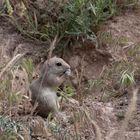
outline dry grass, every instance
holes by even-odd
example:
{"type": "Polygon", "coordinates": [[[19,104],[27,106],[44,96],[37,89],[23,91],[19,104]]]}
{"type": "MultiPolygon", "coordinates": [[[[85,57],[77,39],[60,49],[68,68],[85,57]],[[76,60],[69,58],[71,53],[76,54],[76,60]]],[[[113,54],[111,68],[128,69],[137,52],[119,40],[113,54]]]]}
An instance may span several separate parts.
{"type": "MultiPolygon", "coordinates": [[[[64,104],[68,110],[67,114],[70,114],[70,122],[68,124],[64,124],[64,122],[59,120],[50,120],[46,126],[45,119],[40,118],[32,116],[32,106],[28,106],[30,99],[27,95],[27,91],[30,83],[32,79],[32,73],[33,71],[32,66],[32,61],[24,61],[24,67],[23,63],[19,63],[25,55],[23,54],[19,54],[14,57],[1,69],[0,76],[1,81],[0,86],[0,119],[3,124],[2,129],[3,127],[4,138],[7,139],[13,135],[18,138],[27,140],[31,137],[36,136],[34,137],[43,136],[42,131],[43,132],[49,134],[45,137],[52,139],[72,139],[79,140],[86,137],[90,139],[102,140],[104,136],[103,129],[98,121],[98,113],[96,119],[92,116],[94,113],[86,108],[84,103],[82,104],[75,100],[71,99],[67,96],[63,94],[60,94],[67,100],[64,100],[64,104]],[[16,71],[18,74],[20,70],[23,75],[25,84],[20,85],[18,78],[21,79],[21,76],[16,77],[16,71]],[[18,127],[24,129],[24,131],[22,134],[18,129],[18,127]],[[37,134],[31,134],[30,129],[34,131],[38,132],[37,134]],[[18,123],[19,121],[23,122],[19,125],[18,123]],[[22,87],[25,90],[21,90],[22,87]],[[9,128],[11,129],[9,134],[9,128]],[[37,131],[41,129],[41,132],[37,131]],[[8,116],[8,122],[7,118],[8,116]]],[[[139,67],[139,63],[140,59],[139,54],[139,45],[133,44],[131,47],[126,45],[123,49],[125,50],[126,56],[125,58],[121,58],[115,54],[114,61],[107,67],[101,72],[100,78],[93,81],[89,88],[100,89],[99,93],[103,93],[103,96],[101,97],[101,101],[105,101],[104,96],[108,95],[106,101],[112,100],[117,97],[117,98],[123,95],[123,91],[131,87],[135,84],[137,84],[135,76],[140,74],[139,67]],[[117,83],[120,89],[114,90],[114,86],[117,83]]],[[[130,103],[119,131],[117,128],[112,131],[106,133],[110,134],[106,136],[106,140],[110,140],[113,139],[114,135],[117,134],[119,139],[123,140],[125,135],[128,124],[136,108],[138,89],[135,89],[130,103]]],[[[56,35],[56,32],[51,32],[49,37],[49,41],[54,39],[50,46],[49,54],[48,59],[52,56],[53,51],[56,47],[58,42],[63,38],[67,45],[73,36],[75,37],[75,35],[71,35],[67,39],[66,33],[65,35],[60,32],[56,35]],[[58,36],[61,34],[63,36],[58,36]]],[[[32,28],[34,32],[31,31],[27,32],[19,29],[23,34],[27,34],[32,37],[46,37],[48,40],[48,34],[40,33],[36,30],[38,26],[37,16],[34,12],[35,23],[30,23],[36,26],[36,28],[32,28]]],[[[81,66],[81,73],[77,73],[78,84],[79,88],[83,86],[81,82],[83,77],[83,73],[84,69],[81,66]]],[[[112,45],[114,42],[111,35],[104,35],[103,39],[112,45]]],[[[7,11],[10,16],[13,14],[13,9],[10,4],[11,1],[7,1],[8,11],[7,11]]],[[[126,42],[125,38],[120,38],[117,40],[115,40],[115,45],[120,42],[125,44],[126,42]]],[[[76,38],[81,37],[81,33],[78,37],[76,34],[76,38]]],[[[84,55],[82,61],[87,57],[84,55]]],[[[24,6],[30,8],[28,4],[24,6]]],[[[96,21],[97,24],[100,21],[96,21]]],[[[103,108],[105,106],[100,106],[103,108]]],[[[101,122],[102,123],[106,122],[101,122]]]]}
{"type": "Polygon", "coordinates": [[[0,75],[0,80],[5,73],[6,72],[8,72],[17,62],[18,61],[22,58],[24,58],[22,57],[26,54],[17,54],[5,67],[1,70],[0,75]]]}
{"type": "MultiPolygon", "coordinates": [[[[30,101],[29,97],[25,95],[27,95],[27,90],[26,88],[29,87],[30,80],[29,76],[30,76],[32,70],[31,66],[31,61],[25,61],[25,59],[23,59],[24,61],[22,62],[22,58],[24,57],[24,54],[19,54],[17,55],[7,63],[7,65],[3,68],[2,69],[0,74],[2,79],[5,79],[10,77],[7,75],[11,75],[10,79],[6,79],[9,80],[5,82],[3,81],[0,85],[2,87],[4,83],[5,89],[0,89],[0,94],[3,95],[2,106],[2,110],[0,113],[2,118],[5,119],[6,116],[8,116],[9,120],[13,127],[11,127],[11,131],[9,131],[13,133],[5,133],[3,132],[4,136],[3,134],[1,138],[5,137],[7,138],[11,138],[14,132],[15,135],[15,139],[17,136],[19,139],[24,139],[25,137],[29,137],[29,131],[25,125],[25,124],[30,123],[27,125],[29,128],[31,122],[25,122],[28,120],[23,121],[22,124],[18,124],[17,122],[21,119],[24,114],[30,114],[29,117],[32,117],[32,108],[29,106],[28,105],[30,101]],[[19,78],[20,80],[21,76],[17,77],[17,75],[16,74],[21,71],[20,69],[22,69],[22,74],[23,73],[25,72],[24,81],[27,81],[27,87],[23,84],[22,87],[25,86],[24,88],[26,89],[25,92],[23,91],[19,88],[18,89],[14,87],[16,83],[16,87],[18,87],[20,86],[18,81],[16,81],[16,77],[19,78]],[[24,134],[22,131],[22,133],[18,130],[16,131],[12,128],[17,124],[22,130],[24,127],[24,134]],[[15,123],[13,123],[13,120],[15,120],[15,123]],[[20,114],[22,116],[19,116],[19,112],[20,114]],[[6,99],[10,98],[9,99],[9,100],[6,99]],[[9,87],[8,89],[6,88],[9,87]],[[21,64],[20,62],[21,60],[21,64]],[[18,65],[17,63],[18,61],[18,65]]],[[[97,137],[100,140],[101,134],[100,130],[98,126],[95,122],[92,121],[87,112],[86,110],[82,111],[79,106],[79,104],[76,100],[72,99],[63,95],[71,105],[69,107],[74,109],[74,112],[77,114],[75,109],[79,109],[78,110],[79,114],[78,115],[80,118],[80,122],[79,124],[79,119],[73,118],[75,121],[73,125],[75,126],[75,132],[77,132],[74,137],[78,138],[78,136],[82,126],[83,129],[85,123],[89,122],[89,125],[92,125],[91,129],[93,129],[92,132],[93,134],[95,130],[97,137]],[[77,126],[77,125],[81,125],[81,127],[77,126]],[[75,104],[77,107],[75,108],[75,104]],[[86,113],[85,114],[85,115],[82,114],[86,113]]],[[[45,125],[42,126],[41,124],[43,124],[39,121],[38,123],[41,130],[47,129],[45,125]]],[[[62,135],[61,132],[60,134],[55,137],[59,138],[63,136],[62,135]]],[[[2,120],[3,123],[7,125],[7,120],[6,121],[2,120]]],[[[9,129],[8,126],[3,130],[5,130],[9,129]]],[[[33,132],[35,130],[36,132],[36,128],[33,128],[33,132]]],[[[71,138],[71,136],[68,136],[68,138],[71,138]]],[[[53,52],[53,49],[49,49],[52,50],[53,52]]],[[[76,115],[72,116],[75,117],[76,115]]],[[[42,122],[45,123],[45,122],[46,121],[42,122]]],[[[38,125],[37,126],[34,127],[38,127],[38,125]]],[[[47,131],[49,130],[44,130],[47,131]]]]}
{"type": "Polygon", "coordinates": [[[101,128],[98,126],[96,122],[92,120],[88,112],[84,109],[84,112],[87,118],[93,126],[94,131],[96,136],[96,140],[102,140],[101,128]]]}
{"type": "MultiPolygon", "coordinates": [[[[67,106],[73,110],[73,117],[72,117],[74,122],[70,126],[72,127],[68,128],[63,128],[66,130],[60,131],[58,133],[54,132],[56,131],[55,129],[63,126],[59,126],[60,124],[62,125],[63,123],[64,122],[59,122],[59,124],[56,122],[60,120],[56,120],[55,124],[55,128],[54,125],[51,129],[52,129],[52,135],[50,134],[49,133],[47,128],[46,128],[44,120],[41,119],[41,122],[39,121],[36,126],[37,128],[39,123],[40,124],[39,126],[41,130],[50,135],[50,137],[55,137],[56,139],[61,138],[61,139],[68,138],[73,138],[73,137],[78,140],[82,138],[81,133],[82,130],[82,136],[84,132],[84,130],[88,130],[90,131],[90,135],[92,135],[98,140],[102,140],[103,136],[102,135],[102,128],[97,124],[96,120],[91,119],[91,112],[90,114],[88,110],[83,107],[80,107],[78,102],[73,100],[72,100],[66,97],[64,98],[69,102],[69,106],[67,106]],[[72,135],[69,135],[65,136],[66,132],[72,133],[74,131],[76,132],[72,135]],[[42,124],[43,121],[43,126],[42,124]]],[[[119,139],[123,139],[124,133],[125,135],[125,130],[131,117],[133,113],[136,108],[136,104],[137,96],[138,89],[135,89],[133,93],[133,96],[130,104],[126,113],[125,118],[122,125],[121,129],[119,132],[119,139]]],[[[6,114],[12,118],[13,114],[12,110],[14,108],[18,110],[18,109],[20,102],[17,105],[13,104],[9,104],[11,105],[6,107],[8,107],[8,110],[4,110],[4,112],[2,116],[3,118],[6,114]],[[8,112],[10,113],[7,113],[8,112]]],[[[106,137],[107,140],[111,139],[117,131],[117,130],[112,131],[114,132],[108,132],[109,134],[110,135],[106,137]]],[[[22,133],[17,131],[16,133],[16,137],[20,137],[18,136],[25,138],[25,133],[19,134],[22,133]]],[[[10,61],[2,71],[7,71],[9,67],[8,68],[10,61]]],[[[29,133],[26,127],[26,131],[24,130],[26,133],[26,137],[29,133]]],[[[18,112],[17,111],[16,116],[13,117],[17,120],[18,120],[17,116],[18,112]]],[[[29,102],[28,100],[27,102],[22,105],[24,106],[29,102]]],[[[24,124],[23,122],[22,126],[25,130],[24,124]]],[[[35,127],[32,129],[36,131],[37,130],[35,127]]],[[[40,131],[38,134],[40,137],[40,133],[42,135],[40,131]]],[[[15,60],[14,57],[11,61],[15,60]]],[[[6,105],[8,103],[7,101],[6,105]]],[[[50,122],[49,122],[50,124],[52,123],[50,122]]],[[[14,130],[13,132],[15,133],[14,130]]],[[[20,54],[19,56],[21,56],[20,54]]],[[[3,74],[2,76],[4,76],[3,74]]],[[[36,119],[35,121],[37,121],[36,119]]],[[[27,121],[26,123],[28,123],[27,121]]],[[[50,129],[50,127],[48,128],[50,129]]],[[[35,133],[34,135],[36,135],[35,133]]],[[[18,99],[19,101],[19,98],[18,99]]]]}
{"type": "Polygon", "coordinates": [[[137,96],[139,89],[137,88],[133,90],[133,95],[127,110],[126,112],[124,121],[122,122],[122,126],[120,128],[118,136],[118,140],[121,140],[119,139],[124,140],[125,140],[125,135],[126,129],[131,118],[133,114],[136,109],[137,99],[139,98],[137,96]]]}

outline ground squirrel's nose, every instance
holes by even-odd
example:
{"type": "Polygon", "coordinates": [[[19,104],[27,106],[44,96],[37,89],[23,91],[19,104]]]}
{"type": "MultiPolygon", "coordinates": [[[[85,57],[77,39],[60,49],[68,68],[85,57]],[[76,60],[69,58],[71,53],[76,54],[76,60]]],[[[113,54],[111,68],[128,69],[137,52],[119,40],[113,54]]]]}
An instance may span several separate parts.
{"type": "Polygon", "coordinates": [[[70,69],[70,65],[68,63],[67,65],[67,69],[70,69]]]}

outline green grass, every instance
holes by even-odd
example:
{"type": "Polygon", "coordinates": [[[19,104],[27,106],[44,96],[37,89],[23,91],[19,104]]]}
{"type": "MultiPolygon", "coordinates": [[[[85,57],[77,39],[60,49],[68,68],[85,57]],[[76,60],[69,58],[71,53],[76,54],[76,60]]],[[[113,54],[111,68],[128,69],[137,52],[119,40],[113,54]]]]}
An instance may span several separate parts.
{"type": "Polygon", "coordinates": [[[114,35],[110,32],[98,32],[98,37],[101,41],[103,43],[110,47],[110,51],[113,52],[112,55],[112,62],[107,66],[105,66],[101,74],[98,78],[91,80],[88,81],[88,89],[94,92],[99,93],[100,93],[101,96],[100,96],[99,100],[106,102],[107,102],[114,99],[114,98],[118,98],[123,95],[129,91],[128,89],[130,89],[134,86],[137,85],[138,79],[137,81],[137,77],[139,77],[140,73],[140,63],[139,65],[140,57],[140,44],[139,42],[135,44],[129,44],[129,38],[128,38],[124,36],[112,36],[114,35]],[[120,50],[125,53],[121,55],[118,53],[120,50]]]}
{"type": "Polygon", "coordinates": [[[15,140],[23,138],[22,137],[20,134],[18,134],[19,129],[20,131],[20,125],[16,122],[9,119],[11,118],[0,116],[0,130],[1,128],[0,135],[0,140],[15,140]]]}
{"type": "Polygon", "coordinates": [[[59,2],[49,1],[46,6],[42,9],[39,9],[35,4],[31,4],[28,0],[19,2],[17,0],[15,3],[10,0],[6,0],[4,4],[4,9],[2,10],[5,10],[4,17],[8,16],[8,17],[14,26],[23,34],[33,39],[36,39],[42,41],[46,41],[50,42],[55,36],[57,33],[59,37],[59,41],[60,45],[64,42],[68,40],[89,40],[96,42],[96,37],[94,28],[100,24],[101,22],[105,21],[110,18],[115,14],[116,10],[116,6],[114,1],[110,0],[94,0],[96,1],[90,0],[69,0],[63,3],[59,2]],[[18,7],[16,7],[17,2],[19,3],[18,7]],[[15,12],[18,12],[14,9],[19,9],[18,13],[15,12]]]}
{"type": "Polygon", "coordinates": [[[122,74],[121,79],[120,77],[120,82],[123,87],[127,86],[132,85],[135,83],[134,77],[134,73],[129,73],[126,69],[122,74]]]}
{"type": "MultiPolygon", "coordinates": [[[[55,37],[57,33],[58,37],[58,42],[57,46],[59,46],[59,48],[64,46],[65,42],[74,42],[75,40],[79,40],[83,41],[88,40],[92,41],[95,45],[97,42],[96,38],[97,26],[98,26],[103,22],[109,19],[115,15],[119,6],[116,3],[116,1],[110,0],[70,0],[62,2],[60,1],[58,2],[54,0],[48,1],[47,0],[47,4],[42,4],[43,8],[40,8],[36,3],[32,3],[28,0],[21,0],[21,2],[17,1],[13,2],[12,0],[5,0],[3,6],[3,8],[1,8],[1,16],[8,17],[9,21],[20,31],[20,33],[33,39],[45,42],[49,42],[50,43],[55,37]]],[[[123,6],[132,6],[136,5],[138,1],[136,0],[126,0],[123,2],[123,6]]]]}
{"type": "Polygon", "coordinates": [[[25,70],[28,76],[28,81],[31,82],[32,81],[33,73],[33,69],[34,71],[33,67],[33,63],[32,59],[23,59],[21,65],[22,69],[26,69],[25,70]]]}

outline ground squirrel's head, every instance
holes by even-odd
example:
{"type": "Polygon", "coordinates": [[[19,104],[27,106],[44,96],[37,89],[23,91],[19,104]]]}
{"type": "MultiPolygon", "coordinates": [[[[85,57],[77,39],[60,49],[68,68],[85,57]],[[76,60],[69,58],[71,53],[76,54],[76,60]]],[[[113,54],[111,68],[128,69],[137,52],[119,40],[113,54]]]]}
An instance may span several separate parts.
{"type": "Polygon", "coordinates": [[[66,63],[63,59],[57,57],[53,57],[51,58],[45,62],[43,68],[42,73],[47,72],[49,74],[53,74],[57,76],[63,76],[61,75],[65,74],[69,76],[71,72],[70,67],[70,65],[66,63]]]}

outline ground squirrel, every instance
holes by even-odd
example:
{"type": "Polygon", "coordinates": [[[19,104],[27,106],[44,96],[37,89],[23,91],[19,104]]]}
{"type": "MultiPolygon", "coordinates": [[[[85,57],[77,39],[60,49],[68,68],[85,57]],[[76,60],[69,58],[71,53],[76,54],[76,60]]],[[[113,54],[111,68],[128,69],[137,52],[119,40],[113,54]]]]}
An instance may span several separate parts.
{"type": "Polygon", "coordinates": [[[56,92],[56,88],[60,86],[69,75],[70,77],[71,72],[70,67],[63,59],[55,57],[52,57],[44,63],[41,73],[39,78],[32,82],[30,87],[31,93],[32,104],[38,103],[37,110],[38,114],[44,117],[47,117],[50,112],[54,114],[55,115],[60,113],[58,109],[58,102],[56,92]]]}

